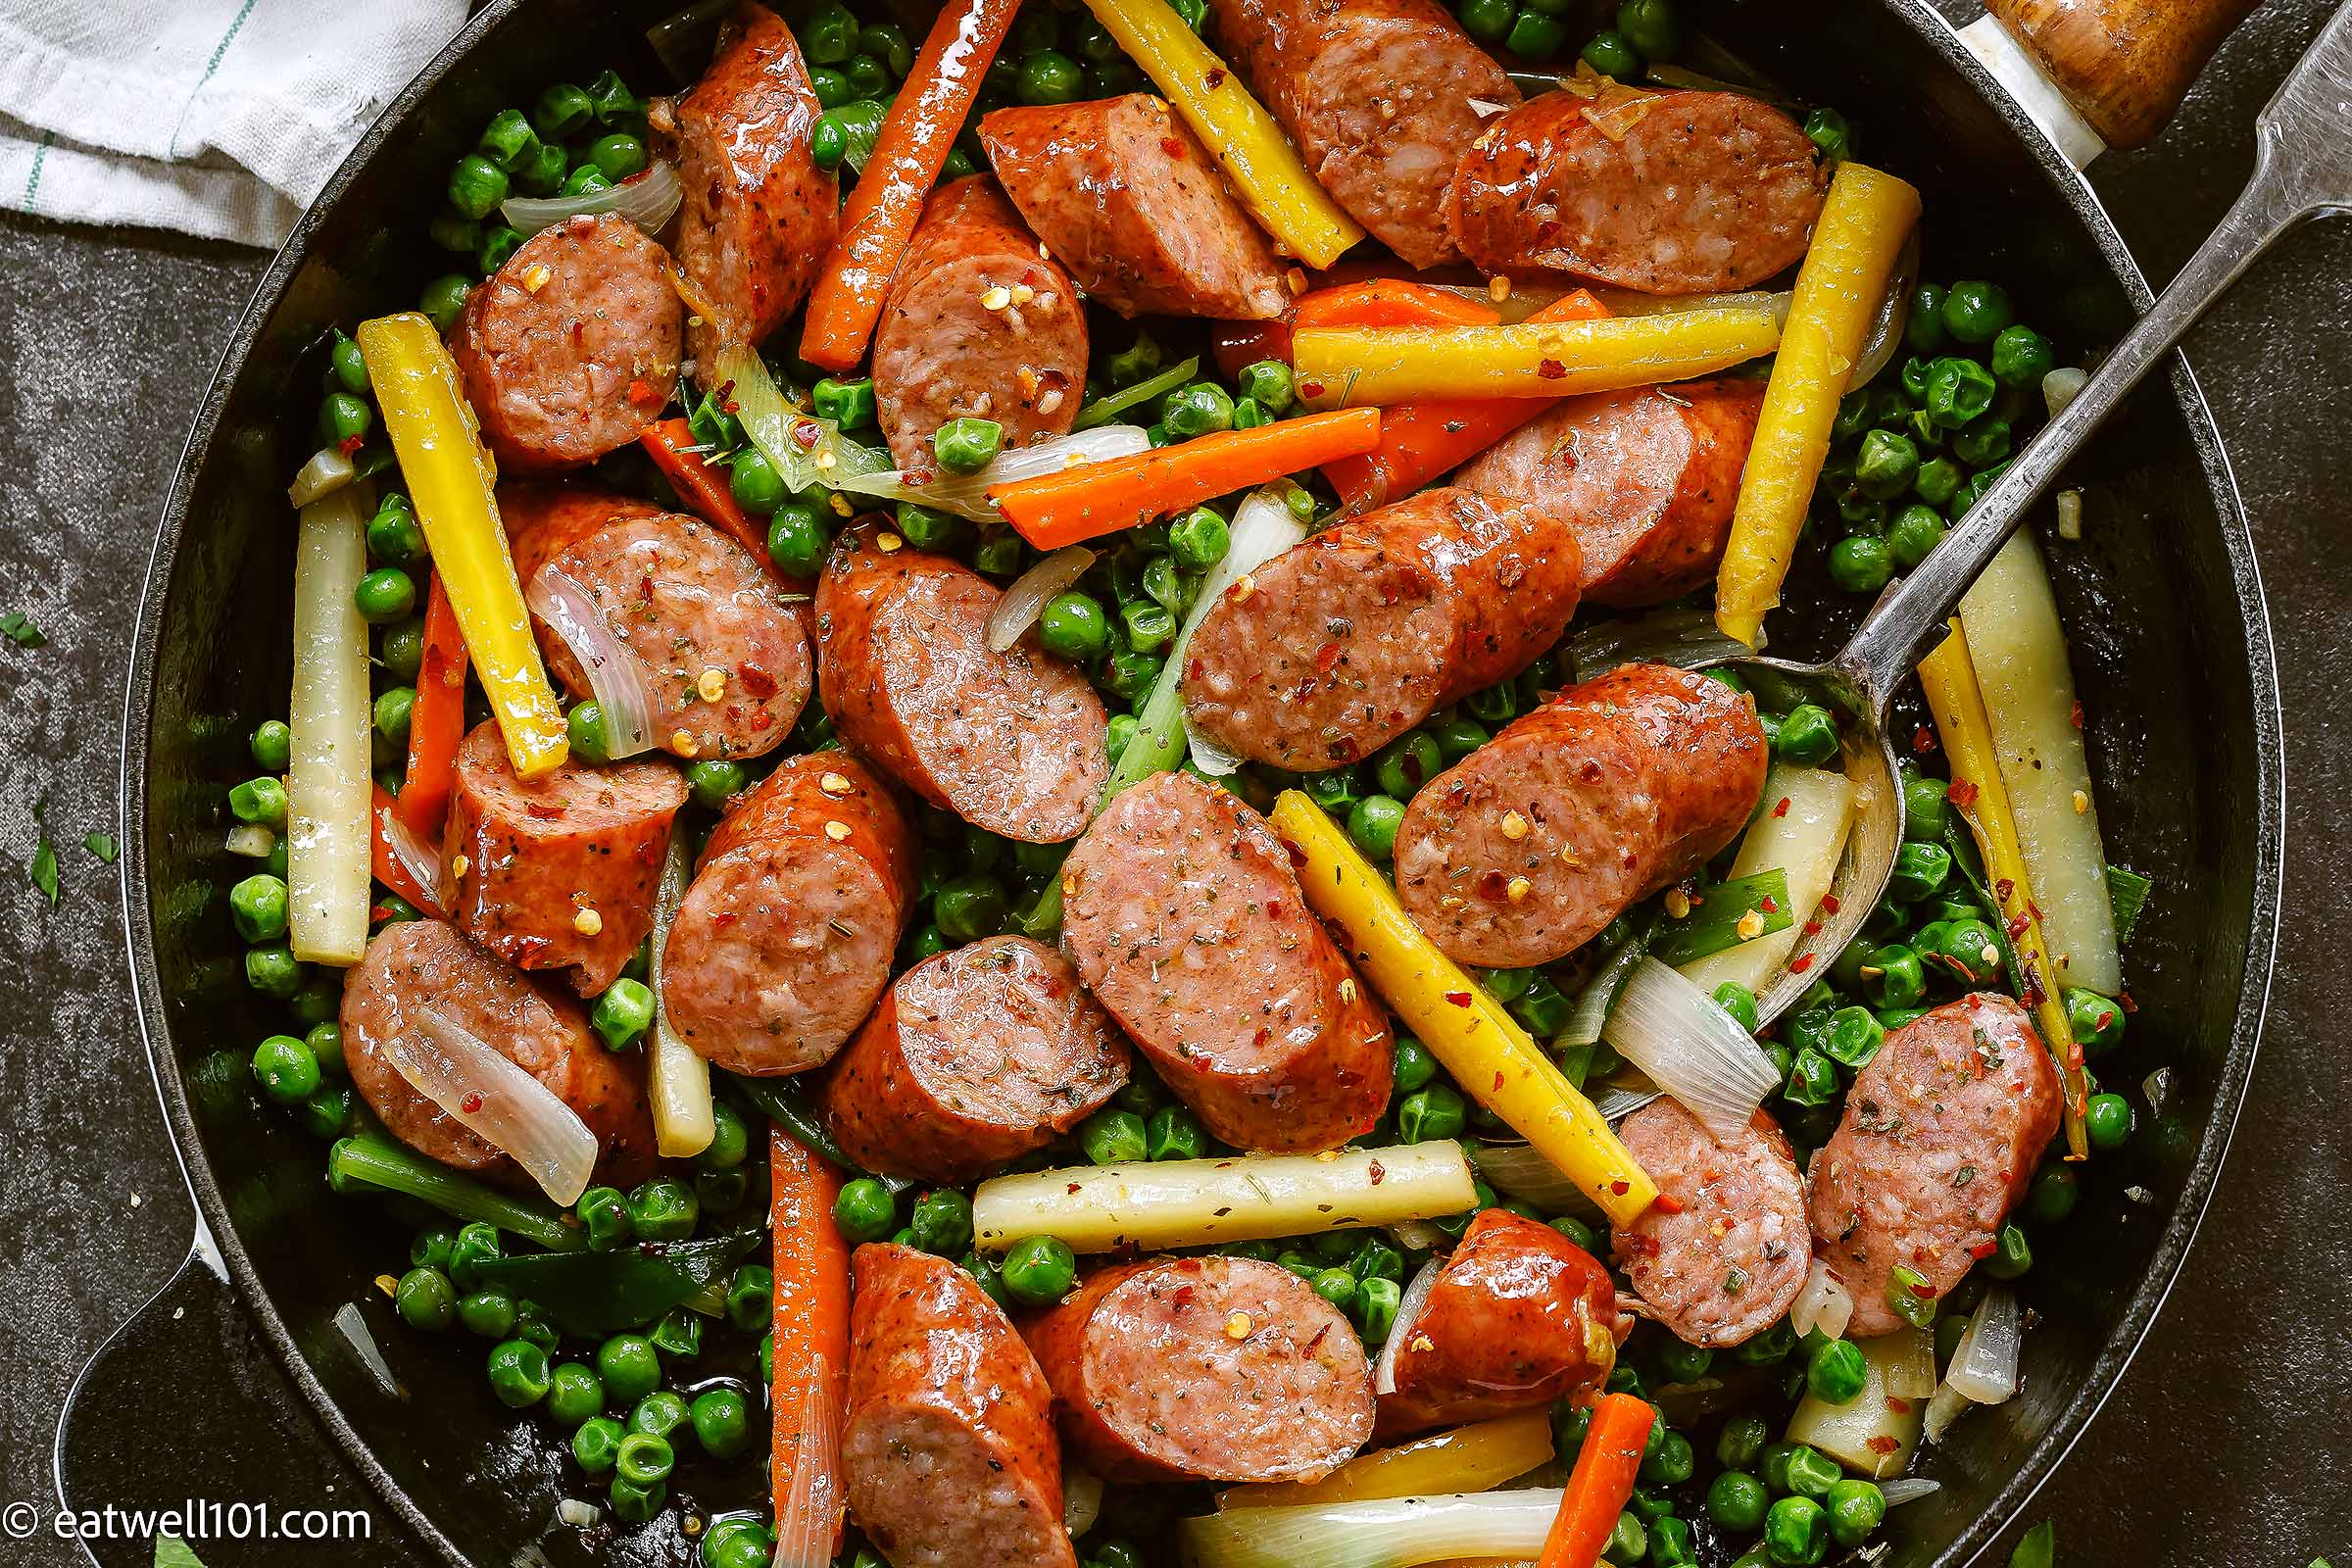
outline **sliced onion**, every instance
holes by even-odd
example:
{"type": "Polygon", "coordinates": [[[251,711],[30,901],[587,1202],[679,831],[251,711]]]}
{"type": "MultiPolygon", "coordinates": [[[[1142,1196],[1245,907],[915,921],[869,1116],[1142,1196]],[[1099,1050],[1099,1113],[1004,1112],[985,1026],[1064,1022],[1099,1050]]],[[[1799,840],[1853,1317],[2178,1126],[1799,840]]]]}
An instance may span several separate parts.
{"type": "Polygon", "coordinates": [[[1915,225],[1901,249],[1866,340],[1845,384],[1847,391],[1865,386],[1884,370],[1903,344],[1920,263],[1920,238],[1915,225]]]}
{"type": "Polygon", "coordinates": [[[2060,367],[2045,373],[2040,384],[2048,416],[2055,419],[2074,400],[2088,380],[2088,371],[2079,367],[2060,367]]]}
{"type": "Polygon", "coordinates": [[[1229,775],[1238,770],[1245,759],[1226,750],[1192,724],[1188,715],[1184,722],[1189,752],[1194,765],[1203,773],[1218,777],[1229,775]]]}
{"type": "Polygon", "coordinates": [[[1595,1201],[1574,1181],[1558,1170],[1543,1153],[1528,1144],[1479,1145],[1472,1157],[1481,1177],[1499,1193],[1532,1204],[1544,1211],[1588,1218],[1601,1214],[1595,1201]]]}
{"type": "Polygon", "coordinates": [[[1400,1348],[1425,1306],[1442,1270],[1444,1260],[1434,1255],[1428,1259],[1403,1292],[1389,1334],[1382,1348],[1374,1369],[1375,1394],[1390,1395],[1396,1392],[1396,1362],[1400,1348]]]}
{"type": "Polygon", "coordinates": [[[1854,1306],[1851,1296],[1837,1279],[1823,1259],[1814,1257],[1804,1285],[1788,1309],[1788,1320],[1793,1331],[1801,1337],[1817,1329],[1828,1339],[1841,1339],[1849,1323],[1854,1306]]]}
{"type": "Polygon", "coordinates": [[[595,1525],[601,1517],[601,1510],[594,1504],[581,1499],[566,1497],[559,1500],[557,1507],[557,1516],[560,1523],[574,1529],[585,1529],[595,1525]]]}
{"type": "Polygon", "coordinates": [[[1003,653],[1012,648],[1039,618],[1048,603],[1078,580],[1096,560],[1096,553],[1084,545],[1069,545],[1052,552],[1033,564],[1010,584],[986,620],[985,640],[990,652],[1003,653]]]}
{"type": "Polygon", "coordinates": [[[377,830],[393,858],[429,901],[423,912],[438,917],[444,915],[454,904],[447,883],[444,863],[439,851],[401,818],[389,798],[378,796],[374,808],[377,830]]]}
{"type": "Polygon", "coordinates": [[[2153,1116],[2161,1117],[2172,1095],[2174,1075],[2170,1067],[2159,1067],[2144,1077],[2141,1086],[2153,1116]]]}
{"type": "Polygon", "coordinates": [[[289,504],[299,509],[349,484],[355,476],[356,470],[351,461],[335,446],[321,447],[309,459],[288,488],[289,504]]]}
{"type": "Polygon", "coordinates": [[[1638,937],[1628,937],[1596,965],[1578,994],[1568,1019],[1554,1045],[1559,1048],[1578,1048],[1595,1045],[1602,1039],[1607,1018],[1630,974],[1645,956],[1645,943],[1638,937]]]}
{"type": "Polygon", "coordinates": [[[597,191],[550,198],[512,197],[500,206],[506,222],[526,238],[572,218],[612,212],[629,220],[648,234],[659,233],[681,205],[684,189],[674,167],[658,159],[640,173],[597,191]]]}
{"type": "Polygon", "coordinates": [[[2071,542],[2080,540],[2082,532],[2083,494],[2079,488],[2059,491],[2056,497],[2057,532],[2060,538],[2071,542]]]}
{"type": "Polygon", "coordinates": [[[1031,445],[1007,449],[975,474],[959,475],[927,469],[887,468],[879,471],[848,473],[831,482],[837,489],[879,500],[907,501],[981,522],[998,520],[999,513],[987,493],[992,487],[1057,472],[1076,466],[1133,456],[1150,449],[1150,438],[1141,426],[1110,422],[1031,445]]]}
{"type": "Polygon", "coordinates": [[[2019,1387],[2023,1327],[2016,1298],[2005,1286],[1995,1286],[1985,1292],[1956,1348],[1945,1377],[1948,1388],[1979,1404],[1998,1404],[2015,1396],[2019,1387]]]}
{"type": "Polygon", "coordinates": [[[1199,1568],[1399,1568],[1453,1559],[1532,1561],[1540,1554],[1562,1503],[1560,1488],[1522,1488],[1509,1491],[1374,1499],[1303,1506],[1236,1508],[1188,1518],[1179,1525],[1185,1561],[1199,1568]]]}
{"type": "Polygon", "coordinates": [[[836,421],[807,413],[791,404],[757,352],[739,345],[720,350],[712,372],[702,377],[707,386],[730,385],[738,418],[747,435],[795,493],[815,486],[836,490],[845,488],[848,480],[889,469],[888,454],[868,448],[841,434],[836,421]]]}
{"type": "Polygon", "coordinates": [[[1446,1246],[1448,1238],[1434,1223],[1424,1220],[1401,1220],[1388,1227],[1391,1235],[1407,1250],[1427,1252],[1436,1250],[1446,1246]]]}
{"type": "MultiPolygon", "coordinates": [[[[1205,573],[1153,688],[1140,712],[1138,733],[1122,756],[1104,795],[1105,801],[1146,774],[1180,765],[1194,740],[1184,713],[1182,679],[1190,640],[1205,617],[1239,581],[1301,542],[1309,531],[1285,501],[1290,482],[1278,481],[1250,492],[1234,512],[1226,555],[1205,573]]],[[[1210,761],[1221,761],[1227,754],[1212,747],[1210,761]]]]}
{"type": "Polygon", "coordinates": [[[691,880],[691,859],[683,827],[673,827],[657,892],[647,980],[657,1002],[654,1025],[647,1046],[647,1083],[659,1152],[666,1157],[683,1158],[701,1154],[715,1138],[715,1123],[710,1065],[678,1033],[663,1001],[663,956],[670,928],[691,880]]]}
{"type": "Polygon", "coordinates": [[[338,1307],[332,1318],[333,1324],[350,1345],[383,1394],[396,1398],[407,1398],[407,1392],[397,1381],[356,1303],[347,1301],[338,1307]]]}
{"type": "Polygon", "coordinates": [[[799,1396],[798,1432],[813,1451],[804,1451],[792,1468],[791,1486],[778,1501],[771,1568],[828,1568],[834,1559],[846,1504],[839,1446],[839,1411],[827,1394],[834,1382],[826,1357],[818,1355],[808,1362],[799,1396]]]}
{"type": "Polygon", "coordinates": [[[1895,1352],[1886,1358],[1884,1368],[1886,1394],[1904,1399],[1925,1399],[1934,1394],[1937,1388],[1933,1338],[1924,1332],[1889,1338],[1882,1343],[1895,1352]]]}
{"type": "Polygon", "coordinates": [[[268,858],[275,848],[276,835],[270,828],[258,823],[246,823],[231,829],[225,835],[223,847],[227,853],[249,858],[268,858]]]}
{"type": "Polygon", "coordinates": [[[1922,1433],[1929,1442],[1939,1442],[1961,1414],[1973,1407],[1973,1402],[1946,1384],[1939,1387],[1925,1408],[1922,1433]]]}
{"type": "Polygon", "coordinates": [[[402,1026],[386,1033],[381,1052],[406,1081],[447,1114],[514,1158],[553,1201],[568,1207],[585,1190],[598,1155],[598,1139],[576,1112],[536,1078],[499,1051],[427,1002],[408,1010],[402,1026]]]}
{"type": "Polygon", "coordinates": [[[1940,1483],[1932,1479],[1916,1477],[1904,1477],[1881,1483],[1880,1490],[1886,1506],[1893,1507],[1927,1496],[1940,1490],[1940,1483]]]}
{"type": "Polygon", "coordinates": [[[633,648],[616,635],[585,587],[552,561],[539,568],[525,588],[529,610],[554,630],[585,673],[603,717],[609,759],[616,760],[642,753],[654,746],[653,698],[651,674],[633,648]]]}
{"type": "Polygon", "coordinates": [[[1081,1467],[1069,1466],[1064,1469],[1062,1479],[1064,1494],[1064,1528],[1071,1537],[1079,1538],[1091,1531],[1099,1518],[1104,1486],[1101,1478],[1081,1467]]]}
{"type": "Polygon", "coordinates": [[[1721,1143],[1738,1137],[1780,1077],[1756,1041],[1705,993],[1670,966],[1645,956],[1626,983],[1604,1027],[1604,1039],[1623,1056],[1643,1070],[1663,1092],[1680,1102],[1721,1143]]]}

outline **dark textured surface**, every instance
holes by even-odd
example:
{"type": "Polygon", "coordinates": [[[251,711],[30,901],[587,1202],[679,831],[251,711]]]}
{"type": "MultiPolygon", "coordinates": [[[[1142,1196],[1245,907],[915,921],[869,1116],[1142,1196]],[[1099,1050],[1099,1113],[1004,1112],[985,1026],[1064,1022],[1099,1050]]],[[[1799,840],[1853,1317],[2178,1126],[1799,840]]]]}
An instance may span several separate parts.
{"type": "MultiPolygon", "coordinates": [[[[108,1333],[164,1282],[185,1250],[191,1219],[129,1016],[114,874],[79,847],[89,830],[117,832],[114,781],[123,650],[151,529],[184,428],[261,257],[142,234],[65,230],[0,218],[0,610],[33,613],[51,642],[32,653],[0,643],[0,858],[20,868],[30,857],[39,798],[64,867],[65,896],[53,911],[11,870],[0,906],[0,972],[13,1002],[0,1021],[0,1307],[18,1347],[0,1407],[0,1502],[51,1498],[48,1456],[57,1411],[74,1372],[108,1333]]],[[[2337,1468],[2341,1435],[2352,1430],[2352,1325],[2331,1283],[2352,1247],[2352,1146],[2339,1135],[2336,1023],[2352,997],[2332,949],[2352,903],[2339,889],[2352,822],[2340,807],[2346,756],[2331,715],[2349,658],[2334,612],[2352,594],[2335,514],[2352,485],[2352,224],[2298,234],[2203,329],[2190,350],[2237,469],[2269,586],[2286,710],[2291,839],[2278,980],[2264,1054],[2221,1190],[2167,1312],[2115,1396],[2028,1516],[2058,1518],[2064,1562],[2287,1565],[2352,1546],[2352,1494],[2337,1468]]],[[[2096,182],[2153,278],[2167,277],[2232,197],[2250,162],[2251,118],[2326,12],[2315,0],[2277,0],[2231,44],[2174,128],[2150,151],[2100,165],[2096,182]]],[[[281,1504],[329,1507],[360,1500],[287,1459],[260,1495],[281,1504]]],[[[303,1429],[267,1359],[234,1368],[190,1366],[189,1378],[236,1383],[278,1404],[275,1434],[303,1429]]],[[[207,1552],[212,1563],[316,1560],[318,1552],[207,1552]]],[[[0,1560],[67,1561],[64,1548],[0,1545],[0,1560]]],[[[174,1494],[169,1463],[158,1462],[158,1498],[174,1494]]],[[[256,1431],[253,1445],[284,1452],[295,1446],[256,1431]]]]}

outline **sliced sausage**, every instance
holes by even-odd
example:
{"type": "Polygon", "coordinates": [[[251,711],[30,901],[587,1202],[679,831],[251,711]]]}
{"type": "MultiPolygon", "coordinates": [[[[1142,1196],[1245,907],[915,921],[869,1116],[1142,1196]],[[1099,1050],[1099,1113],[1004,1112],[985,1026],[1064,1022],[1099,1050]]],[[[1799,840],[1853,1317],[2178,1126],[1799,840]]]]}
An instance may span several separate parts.
{"type": "Polygon", "coordinates": [[[1720,379],[1567,398],[1460,468],[1450,482],[1500,503],[1517,503],[1550,514],[1573,530],[1582,549],[1584,603],[1622,607],[1653,606],[1712,583],[1729,531],[1764,391],[1761,380],[1720,379]]]}
{"type": "Polygon", "coordinates": [[[1236,583],[1202,620],[1190,644],[1183,680],[1189,720],[1231,752],[1289,770],[1315,771],[1351,763],[1415,726],[1437,709],[1520,671],[1557,641],[1578,608],[1581,555],[1574,530],[1551,511],[1495,505],[1467,488],[1439,488],[1382,508],[1315,536],[1236,583]]]}
{"type": "Polygon", "coordinates": [[[1634,1221],[1611,1232],[1614,1257],[1653,1318],[1686,1343],[1716,1348],[1735,1347],[1773,1325],[1785,1313],[1804,1284],[1812,1257],[1804,1190],[1788,1142],[1761,1109],[1739,1138],[1720,1146],[1701,1123],[1671,1099],[1660,1098],[1625,1119],[1617,1131],[1629,1152],[1678,1208],[1654,1204],[1634,1221]]]}
{"type": "Polygon", "coordinates": [[[816,590],[820,697],[844,738],[927,801],[992,832],[1028,843],[1069,840],[1084,828],[1107,771],[1107,717],[1101,699],[1075,666],[1043,654],[1034,630],[1002,654],[986,646],[986,622],[1003,590],[958,563],[905,548],[898,534],[868,525],[846,533],[833,550],[816,590]]]}
{"type": "Polygon", "coordinates": [[[1418,1315],[1396,1330],[1403,1336],[1393,1362],[1395,1391],[1379,1395],[1378,1428],[1384,1437],[1494,1417],[1577,1397],[1601,1387],[1615,1363],[1618,1311],[1613,1284],[1604,1266],[1551,1227],[1502,1209],[1490,1207],[1478,1213],[1440,1271],[1418,1315]]]}
{"type": "Polygon", "coordinates": [[[548,471],[584,466],[631,442],[660,415],[674,388],[679,368],[681,306],[667,278],[668,256],[627,219],[609,213],[573,218],[527,239],[493,274],[471,290],[449,342],[466,397],[475,413],[483,439],[501,466],[513,471],[548,471]]]}
{"type": "Polygon", "coordinates": [[[579,1003],[539,985],[440,920],[389,922],[372,937],[360,963],[347,973],[340,1009],[344,1060],[354,1086],[386,1129],[406,1146],[444,1164],[505,1183],[529,1180],[505,1152],[446,1113],[409,1083],[386,1055],[387,1043],[416,1026],[417,1009],[426,1008],[485,1042],[529,1073],[578,1114],[599,1141],[598,1180],[626,1187],[643,1178],[653,1167],[656,1148],[641,1053],[612,1054],[594,1038],[579,1003]]]}
{"type": "Polygon", "coordinates": [[[895,459],[906,468],[934,467],[932,439],[939,426],[957,416],[985,417],[1001,424],[1007,449],[1069,432],[1084,395],[1089,341],[1084,313],[1070,278],[1021,223],[1019,216],[989,177],[975,174],[941,187],[932,195],[894,277],[875,332],[871,365],[879,420],[895,459]]]}
{"type": "Polygon", "coordinates": [[[652,928],[655,903],[673,819],[688,797],[684,781],[667,762],[631,760],[600,768],[569,761],[525,781],[514,773],[498,723],[487,719],[459,746],[443,848],[453,899],[452,918],[467,935],[518,968],[561,971],[581,996],[597,996],[611,986],[652,928]]]}
{"type": "Polygon", "coordinates": [[[1103,1008],[1080,989],[1077,972],[1064,957],[1026,938],[1006,935],[935,956],[902,974],[834,1066],[822,1095],[821,1107],[840,1146],[862,1167],[947,1185],[961,1184],[1047,1144],[1102,1105],[1128,1079],[1130,1055],[1124,1040],[1103,1008]]]}
{"type": "Polygon", "coordinates": [[[1065,1437],[1072,1449],[1104,1478],[1125,1483],[1204,1479],[1231,1482],[1312,1481],[1349,1459],[1371,1435],[1375,1415],[1369,1367],[1358,1338],[1345,1317],[1298,1276],[1272,1263],[1230,1255],[1152,1259],[1104,1268],[1086,1278],[1077,1291],[1028,1324],[1024,1332],[1055,1396],[1065,1437]]]}
{"type": "Polygon", "coordinates": [[[1943,1296],[1959,1283],[1975,1260],[1993,1251],[1999,1226],[2024,1196],[2060,1120],[2062,1091],[2055,1065],[2023,1007],[2008,996],[1979,992],[1939,1006],[1890,1034],[1875,1057],[1855,1076],[1836,1134],[1815,1153],[1809,1168],[1811,1229],[1830,1267],[1854,1299],[1850,1333],[1857,1338],[1890,1333],[1904,1325],[1885,1299],[1895,1265],[1907,1265],[1928,1280],[1921,1298],[1943,1296]]]}
{"type": "MultiPolygon", "coordinates": [[[[581,594],[608,629],[635,654],[638,670],[619,674],[642,682],[657,745],[682,759],[748,758],[771,752],[788,738],[811,687],[812,660],[800,621],[776,581],[742,545],[698,518],[573,487],[503,486],[499,499],[519,576],[537,604],[555,583],[541,574],[554,572],[581,594]]],[[[536,608],[532,617],[550,671],[576,698],[590,697],[593,686],[568,645],[536,608]]]]}
{"type": "Polygon", "coordinates": [[[1219,38],[1262,101],[1298,144],[1320,184],[1370,233],[1415,270],[1428,270],[1461,258],[1445,224],[1444,200],[1457,163],[1481,132],[1474,103],[1515,106],[1522,95],[1501,67],[1474,42],[1449,12],[1429,0],[1238,0],[1212,9],[1219,38]]]}
{"type": "Polygon", "coordinates": [[[1695,870],[1741,832],[1761,793],[1769,753],[1750,698],[1700,675],[1660,664],[1634,664],[1562,692],[1421,789],[1407,806],[1396,839],[1394,865],[1398,896],[1416,922],[1444,952],[1461,963],[1517,968],[1551,961],[1575,950],[1635,902],[1695,870]]]}
{"type": "Polygon", "coordinates": [[[1585,279],[1653,294],[1715,293],[1749,288],[1801,260],[1825,196],[1827,175],[1814,147],[1791,118],[1752,97],[1732,92],[1667,91],[1645,100],[1632,124],[1595,128],[1588,115],[1594,105],[1568,92],[1543,93],[1489,123],[1462,161],[1446,203],[1449,235],[1473,264],[1491,273],[1567,272],[1585,279]]]}
{"type": "Polygon", "coordinates": [[[709,385],[717,350],[728,345],[756,346],[804,301],[838,229],[839,190],[836,175],[816,166],[810,136],[821,111],[793,32],[772,11],[748,2],[738,7],[722,27],[717,55],[692,91],[675,105],[673,137],[684,194],[676,241],[679,266],[694,292],[702,321],[690,327],[688,340],[701,378],[709,385]]]}
{"type": "Polygon", "coordinates": [[[854,1253],[850,1372],[840,1454],[851,1513],[894,1568],[1077,1568],[1064,1521],[1060,1458],[1053,1425],[1050,1390],[1018,1334],[971,1275],[948,1260],[894,1244],[868,1244],[854,1253]]]}
{"type": "Polygon", "coordinates": [[[1392,1037],[1387,1018],[1307,906],[1286,849],[1259,815],[1233,794],[1183,772],[1170,772],[1126,790],[1106,807],[1063,863],[1063,941],[1088,987],[1116,1016],[1175,1094],[1196,1111],[1211,1134],[1238,1148],[1269,1152],[1320,1152],[1369,1131],[1386,1105],[1392,1079],[1392,1037]]]}
{"type": "Polygon", "coordinates": [[[692,1050],[729,1070],[756,1075],[789,1074],[823,1064],[850,1038],[888,985],[896,944],[912,910],[917,876],[915,839],[887,786],[847,752],[825,751],[788,759],[736,804],[710,837],[662,953],[661,987],[669,1019],[692,1050]]]}
{"type": "Polygon", "coordinates": [[[983,118],[980,134],[997,177],[1030,227],[1090,296],[1123,316],[1154,315],[1234,319],[1271,319],[1281,315],[1291,298],[1274,253],[1186,124],[1155,95],[1136,93],[1086,103],[998,109],[983,118]]]}

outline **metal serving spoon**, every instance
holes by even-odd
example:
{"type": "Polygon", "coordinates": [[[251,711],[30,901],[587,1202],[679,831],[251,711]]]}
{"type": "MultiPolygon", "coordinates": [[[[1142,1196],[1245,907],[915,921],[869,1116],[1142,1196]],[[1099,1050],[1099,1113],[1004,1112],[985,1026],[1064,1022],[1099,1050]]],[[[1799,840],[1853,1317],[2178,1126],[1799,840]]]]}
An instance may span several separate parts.
{"type": "MultiPolygon", "coordinates": [[[[1900,684],[1944,636],[1947,619],[1972,584],[2071,459],[2130,392],[2265,249],[2304,219],[2352,211],[2352,3],[2335,13],[2257,120],[2257,163],[2250,182],[2221,223],[2063,410],[2042,428],[1914,572],[1887,587],[1844,650],[1824,663],[1805,664],[1761,657],[1723,662],[1718,668],[1767,671],[1845,717],[1844,768],[1857,787],[1855,822],[1832,888],[1838,910],[1790,954],[1815,954],[1824,964],[1851,942],[1885,891],[1903,835],[1904,812],[1894,741],[1886,729],[1890,702],[1900,684]]],[[[1759,1018],[1768,1023],[1788,1009],[1811,983],[1812,975],[1786,970],[1758,1000],[1759,1018]]]]}

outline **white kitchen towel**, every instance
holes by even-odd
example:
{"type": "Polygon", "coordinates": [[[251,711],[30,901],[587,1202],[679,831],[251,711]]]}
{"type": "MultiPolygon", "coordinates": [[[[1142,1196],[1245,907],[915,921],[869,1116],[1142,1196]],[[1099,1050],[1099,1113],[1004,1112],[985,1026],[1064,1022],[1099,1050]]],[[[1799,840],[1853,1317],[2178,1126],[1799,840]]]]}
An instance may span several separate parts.
{"type": "Polygon", "coordinates": [[[267,247],[277,245],[369,123],[465,23],[464,0],[0,0],[0,206],[54,219],[166,228],[267,247]]]}

